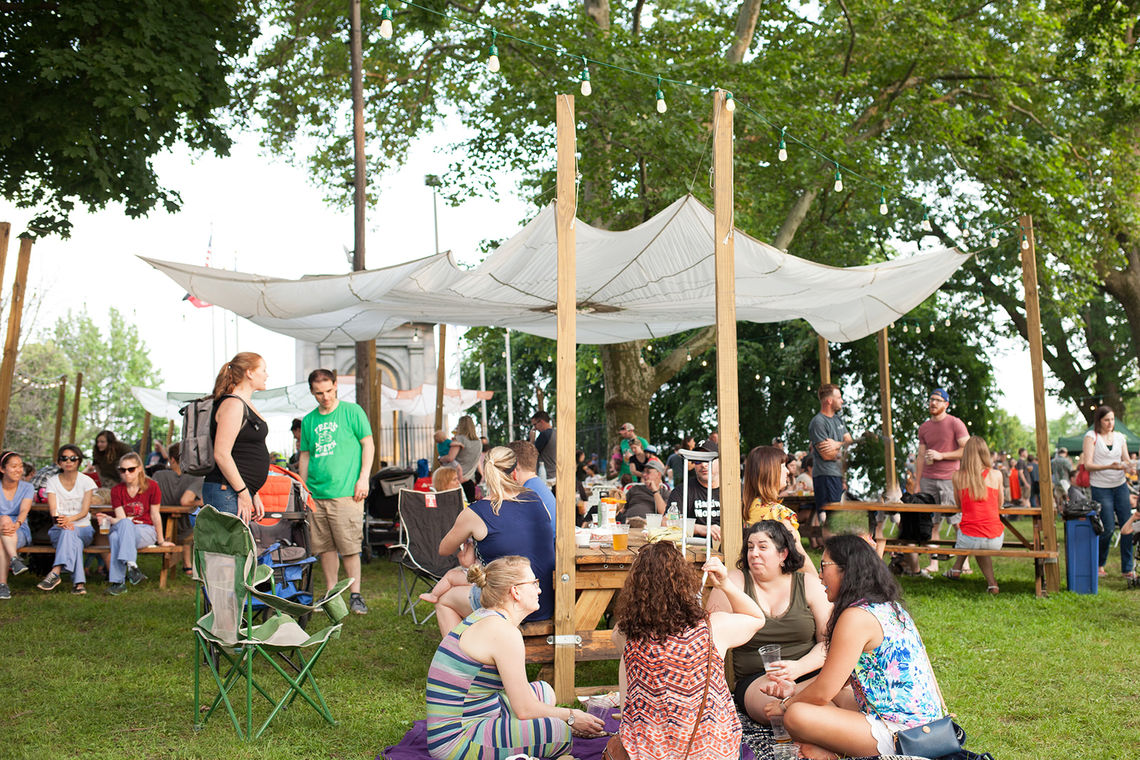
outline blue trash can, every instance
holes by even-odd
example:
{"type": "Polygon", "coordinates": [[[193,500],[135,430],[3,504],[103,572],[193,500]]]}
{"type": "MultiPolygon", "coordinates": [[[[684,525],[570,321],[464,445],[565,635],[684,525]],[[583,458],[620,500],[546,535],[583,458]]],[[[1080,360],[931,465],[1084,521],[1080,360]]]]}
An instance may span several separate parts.
{"type": "Polygon", "coordinates": [[[1081,594],[1096,594],[1098,590],[1098,537],[1087,518],[1065,521],[1065,544],[1067,585],[1069,590],[1081,594]]]}

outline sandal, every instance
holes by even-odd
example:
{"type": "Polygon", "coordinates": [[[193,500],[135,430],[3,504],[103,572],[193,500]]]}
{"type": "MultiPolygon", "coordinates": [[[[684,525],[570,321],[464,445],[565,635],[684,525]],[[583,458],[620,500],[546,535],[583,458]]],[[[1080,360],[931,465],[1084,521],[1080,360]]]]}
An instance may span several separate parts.
{"type": "Polygon", "coordinates": [[[193,577],[193,571],[192,567],[187,566],[183,566],[182,570],[183,574],[187,577],[193,577]]]}
{"type": "Polygon", "coordinates": [[[74,595],[86,595],[85,583],[75,583],[71,592],[74,595]]]}
{"type": "Polygon", "coordinates": [[[987,586],[987,590],[991,595],[995,595],[999,594],[999,588],[996,584],[987,586]]]}
{"type": "Polygon", "coordinates": [[[964,573],[960,570],[952,568],[946,570],[942,575],[947,578],[952,580],[956,580],[960,578],[964,573]]]}

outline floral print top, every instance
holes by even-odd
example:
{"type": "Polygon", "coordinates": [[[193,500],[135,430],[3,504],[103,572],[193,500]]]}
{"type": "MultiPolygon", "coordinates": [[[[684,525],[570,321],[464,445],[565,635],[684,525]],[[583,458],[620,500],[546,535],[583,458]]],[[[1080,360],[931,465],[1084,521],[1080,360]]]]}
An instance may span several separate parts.
{"type": "Polygon", "coordinates": [[[882,626],[883,640],[873,651],[861,653],[850,681],[861,712],[875,714],[885,720],[908,728],[924,724],[942,717],[941,701],[929,658],[912,619],[905,609],[896,603],[857,603],[853,606],[870,612],[882,626]]]}

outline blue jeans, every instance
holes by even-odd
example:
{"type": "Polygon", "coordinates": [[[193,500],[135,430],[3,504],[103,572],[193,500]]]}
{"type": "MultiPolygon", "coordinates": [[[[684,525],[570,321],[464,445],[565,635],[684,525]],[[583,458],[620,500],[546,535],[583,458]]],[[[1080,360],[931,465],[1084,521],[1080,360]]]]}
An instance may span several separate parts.
{"type": "Polygon", "coordinates": [[[74,584],[85,583],[85,571],[83,559],[83,549],[92,543],[94,536],[94,529],[90,526],[76,527],[68,531],[54,524],[49,530],[49,537],[56,550],[53,564],[61,567],[63,571],[72,573],[74,584]]]}
{"type": "MultiPolygon", "coordinates": [[[[1113,488],[1091,487],[1092,497],[1101,507],[1101,517],[1105,531],[1099,538],[1099,553],[1098,564],[1101,568],[1106,565],[1114,529],[1128,519],[1131,511],[1128,487],[1123,483],[1113,488]]],[[[1122,573],[1130,573],[1133,569],[1133,535],[1122,535],[1120,539],[1121,567],[1122,573]]]]}
{"type": "Polygon", "coordinates": [[[839,502],[842,498],[843,488],[843,480],[841,476],[813,475],[813,487],[816,512],[824,511],[824,504],[839,502]]]}
{"type": "Polygon", "coordinates": [[[209,481],[204,481],[202,488],[202,498],[204,504],[211,505],[220,512],[236,515],[238,514],[238,496],[228,484],[222,484],[209,481]]]}

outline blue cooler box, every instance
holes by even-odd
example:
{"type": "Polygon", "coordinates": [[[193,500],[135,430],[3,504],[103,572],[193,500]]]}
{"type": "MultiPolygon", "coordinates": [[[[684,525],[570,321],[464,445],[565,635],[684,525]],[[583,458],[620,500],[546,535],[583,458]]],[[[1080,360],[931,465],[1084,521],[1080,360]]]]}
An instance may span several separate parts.
{"type": "Polygon", "coordinates": [[[1083,519],[1065,520],[1065,545],[1067,586],[1070,591],[1082,594],[1096,594],[1098,590],[1098,537],[1088,520],[1083,519]]]}

